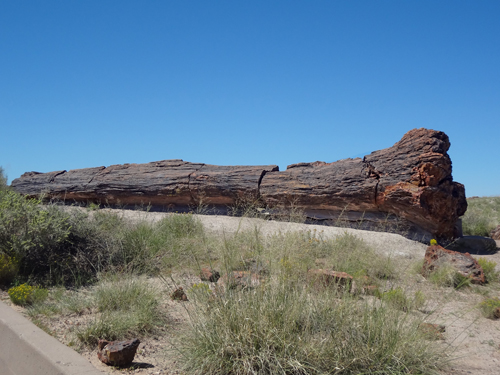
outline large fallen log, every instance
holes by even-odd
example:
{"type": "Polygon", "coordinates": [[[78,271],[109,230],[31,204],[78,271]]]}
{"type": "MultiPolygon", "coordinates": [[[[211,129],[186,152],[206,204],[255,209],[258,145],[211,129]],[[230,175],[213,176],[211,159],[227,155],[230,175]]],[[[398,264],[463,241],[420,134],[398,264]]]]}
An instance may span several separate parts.
{"type": "Polygon", "coordinates": [[[183,210],[201,203],[222,213],[227,212],[227,208],[247,202],[266,208],[273,214],[275,207],[293,207],[302,210],[308,219],[335,225],[355,226],[364,229],[391,229],[418,240],[427,241],[431,238],[451,239],[459,235],[460,229],[456,224],[467,208],[464,186],[452,180],[452,164],[447,152],[450,146],[449,138],[445,133],[421,128],[412,130],[392,147],[371,153],[363,158],[346,159],[331,163],[318,162],[293,164],[281,173],[276,165],[260,166],[217,166],[200,163],[191,163],[180,160],[168,160],[143,164],[129,164],[44,173],[28,172],[12,182],[12,187],[17,191],[30,197],[42,195],[46,198],[64,200],[68,202],[98,202],[110,205],[145,205],[172,210],[183,210]]]}

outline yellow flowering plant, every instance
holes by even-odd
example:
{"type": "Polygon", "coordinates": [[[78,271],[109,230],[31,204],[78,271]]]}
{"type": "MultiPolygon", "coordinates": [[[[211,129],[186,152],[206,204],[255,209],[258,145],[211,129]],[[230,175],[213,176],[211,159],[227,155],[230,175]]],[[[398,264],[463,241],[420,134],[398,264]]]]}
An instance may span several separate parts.
{"type": "Polygon", "coordinates": [[[8,294],[12,302],[17,305],[23,306],[30,305],[36,302],[42,301],[46,299],[48,295],[48,291],[42,288],[31,286],[25,283],[15,287],[13,287],[8,290],[8,294]]]}

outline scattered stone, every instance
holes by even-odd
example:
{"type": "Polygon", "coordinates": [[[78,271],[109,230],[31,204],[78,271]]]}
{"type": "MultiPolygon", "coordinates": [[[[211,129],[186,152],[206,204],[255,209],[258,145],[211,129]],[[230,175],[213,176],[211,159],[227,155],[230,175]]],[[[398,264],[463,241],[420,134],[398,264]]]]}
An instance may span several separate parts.
{"type": "Polygon", "coordinates": [[[183,301],[188,301],[188,300],[187,296],[182,287],[178,287],[170,296],[170,297],[172,300],[183,301]]]}
{"type": "Polygon", "coordinates": [[[443,334],[446,330],[444,325],[441,325],[429,323],[422,323],[419,325],[419,329],[424,335],[424,337],[430,340],[444,340],[445,338],[443,334]]]}
{"type": "Polygon", "coordinates": [[[451,265],[460,274],[465,277],[469,278],[472,283],[477,284],[485,284],[485,276],[482,268],[476,260],[468,253],[462,253],[446,249],[438,245],[428,247],[425,254],[422,273],[425,277],[443,265],[451,265]]]}
{"type": "Polygon", "coordinates": [[[239,264],[237,270],[249,271],[256,274],[263,275],[268,275],[268,265],[266,262],[252,258],[247,258],[249,259],[243,259],[239,264]]]}
{"type": "Polygon", "coordinates": [[[500,319],[500,307],[499,307],[495,308],[495,309],[493,313],[494,318],[496,319],[500,319]]]}
{"type": "Polygon", "coordinates": [[[202,268],[200,274],[200,279],[203,281],[213,282],[217,282],[218,281],[220,277],[220,273],[218,271],[212,270],[208,268],[202,268]]]}
{"type": "Polygon", "coordinates": [[[115,341],[99,340],[98,345],[98,350],[97,355],[100,360],[104,363],[108,365],[122,367],[127,367],[131,365],[133,361],[138,347],[140,343],[139,339],[135,338],[135,339],[123,341],[115,341]]]}
{"type": "Polygon", "coordinates": [[[377,295],[378,290],[379,290],[378,286],[374,285],[366,285],[361,288],[361,294],[370,295],[377,295]]]}
{"type": "Polygon", "coordinates": [[[218,281],[217,285],[223,289],[223,290],[227,288],[230,289],[249,289],[254,288],[260,285],[262,280],[258,274],[253,273],[249,271],[233,271],[221,277],[218,281]]]}
{"type": "Polygon", "coordinates": [[[353,283],[353,277],[345,272],[339,272],[330,270],[318,269],[309,269],[307,276],[308,280],[318,287],[327,287],[332,285],[338,287],[346,288],[349,293],[352,289],[353,283]]]}
{"type": "Polygon", "coordinates": [[[451,243],[446,247],[450,250],[456,251],[464,253],[466,252],[474,254],[479,254],[490,253],[496,251],[497,246],[496,241],[492,238],[485,237],[479,236],[462,236],[451,243]]]}
{"type": "Polygon", "coordinates": [[[500,226],[499,224],[496,228],[491,231],[490,236],[493,240],[499,241],[500,239],[500,226]]]}

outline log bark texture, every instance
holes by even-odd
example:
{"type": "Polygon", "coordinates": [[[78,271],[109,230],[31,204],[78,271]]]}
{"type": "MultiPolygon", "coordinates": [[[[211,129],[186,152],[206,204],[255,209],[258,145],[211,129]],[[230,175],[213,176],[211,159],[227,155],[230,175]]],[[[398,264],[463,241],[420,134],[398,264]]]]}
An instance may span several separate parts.
{"type": "Polygon", "coordinates": [[[465,213],[467,206],[464,186],[452,180],[452,164],[447,152],[450,146],[448,136],[442,132],[422,128],[409,131],[400,141],[390,148],[373,152],[363,158],[345,159],[332,163],[318,162],[293,164],[281,173],[276,165],[258,166],[219,166],[175,160],[168,160],[142,164],[129,164],[44,173],[28,172],[12,182],[12,187],[17,191],[28,196],[38,196],[43,193],[48,198],[57,198],[72,202],[98,201],[106,204],[151,205],[175,210],[202,203],[210,207],[219,208],[222,212],[227,206],[236,205],[242,201],[251,201],[267,208],[286,206],[302,209],[308,218],[332,224],[355,226],[366,229],[380,228],[388,224],[395,230],[415,239],[426,241],[431,238],[452,239],[458,235],[457,219],[465,213]]]}

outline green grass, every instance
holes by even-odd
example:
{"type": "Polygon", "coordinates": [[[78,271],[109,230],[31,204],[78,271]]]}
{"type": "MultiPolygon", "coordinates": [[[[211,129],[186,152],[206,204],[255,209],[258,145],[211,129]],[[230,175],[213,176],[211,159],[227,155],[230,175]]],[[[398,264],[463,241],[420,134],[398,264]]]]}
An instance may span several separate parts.
{"type": "Polygon", "coordinates": [[[488,298],[481,302],[480,305],[480,309],[484,316],[490,319],[496,319],[500,318],[500,315],[497,309],[500,309],[500,299],[498,298],[488,298]]]}
{"type": "Polygon", "coordinates": [[[128,339],[132,337],[141,337],[154,333],[165,324],[166,318],[160,307],[160,292],[143,278],[118,277],[116,274],[112,279],[102,281],[92,288],[75,291],[70,291],[59,288],[54,289],[47,300],[34,303],[28,310],[28,315],[34,320],[43,323],[41,317],[68,316],[75,314],[81,316],[86,311],[95,311],[94,318],[81,324],[74,334],[81,345],[92,347],[96,345],[99,339],[118,340],[128,339]]]}
{"type": "Polygon", "coordinates": [[[414,309],[419,309],[423,307],[426,299],[424,295],[420,290],[414,293],[413,297],[408,297],[406,292],[400,287],[385,292],[379,294],[379,298],[383,301],[394,307],[403,311],[410,311],[414,309]]]}
{"type": "Polygon", "coordinates": [[[500,272],[496,271],[495,266],[496,268],[497,263],[493,261],[491,261],[485,258],[478,258],[477,260],[479,264],[482,268],[485,276],[486,282],[491,283],[498,283],[500,275],[500,272]]]}
{"type": "Polygon", "coordinates": [[[446,287],[452,287],[458,290],[459,289],[470,286],[472,281],[467,277],[461,274],[451,265],[443,264],[431,273],[428,276],[428,280],[435,284],[439,286],[446,287]]]}
{"type": "Polygon", "coordinates": [[[204,238],[203,228],[192,214],[170,215],[156,223],[149,223],[145,219],[136,223],[126,221],[116,213],[98,210],[63,210],[55,205],[42,205],[41,200],[25,198],[13,191],[0,189],[0,282],[7,285],[11,283],[33,282],[43,285],[84,285],[94,283],[97,279],[99,274],[111,272],[125,272],[139,274],[152,274],[182,267],[191,266],[195,256],[202,260],[207,253],[203,244],[204,238]]]}
{"type": "Polygon", "coordinates": [[[114,280],[100,283],[93,292],[93,300],[99,313],[95,319],[87,325],[77,331],[76,335],[83,344],[89,346],[95,346],[99,339],[120,340],[150,334],[166,322],[159,307],[159,291],[154,288],[143,279],[115,279],[114,280]]]}
{"type": "Polygon", "coordinates": [[[207,255],[203,245],[204,231],[200,222],[191,214],[168,215],[157,223],[140,222],[130,227],[124,232],[122,241],[123,251],[122,263],[130,269],[139,273],[148,273],[152,274],[181,267],[190,267],[195,257],[201,260],[207,255]]]}
{"type": "Polygon", "coordinates": [[[462,219],[463,233],[466,235],[489,236],[492,230],[498,225],[500,225],[500,197],[480,197],[480,198],[467,199],[468,206],[467,210],[462,219]]]}
{"type": "Polygon", "coordinates": [[[333,269],[381,284],[399,274],[391,259],[376,253],[363,241],[357,237],[346,233],[334,239],[325,239],[317,231],[284,233],[266,237],[256,228],[223,238],[219,246],[218,261],[225,273],[244,269],[260,273],[263,281],[259,287],[240,290],[227,288],[222,295],[213,295],[206,284],[197,284],[187,291],[192,304],[190,309],[190,326],[176,342],[185,371],[189,374],[386,374],[429,373],[443,365],[443,355],[437,347],[425,340],[418,328],[422,321],[411,312],[424,304],[425,299],[420,291],[409,297],[400,289],[384,293],[380,301],[374,297],[364,299],[336,288],[319,288],[307,280],[307,270],[313,268],[333,269]]]}
{"type": "Polygon", "coordinates": [[[442,357],[439,349],[424,339],[418,329],[419,319],[388,304],[381,304],[376,300],[361,300],[350,294],[327,288],[319,290],[315,288],[297,284],[292,285],[280,277],[274,278],[263,287],[245,292],[228,291],[223,297],[206,302],[200,300],[191,314],[191,327],[180,339],[177,345],[185,370],[190,374],[388,374],[428,373],[442,366],[442,357]]]}

